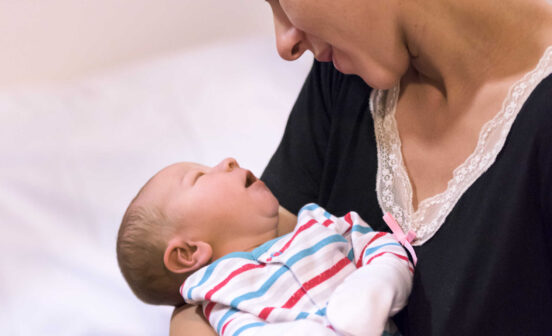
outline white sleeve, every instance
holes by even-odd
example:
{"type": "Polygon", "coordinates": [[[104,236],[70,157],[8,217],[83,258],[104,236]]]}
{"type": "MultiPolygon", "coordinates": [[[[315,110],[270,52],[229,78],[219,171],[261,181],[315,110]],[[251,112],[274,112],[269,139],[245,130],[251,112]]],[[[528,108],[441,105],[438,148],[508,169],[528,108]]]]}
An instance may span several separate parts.
{"type": "Polygon", "coordinates": [[[412,286],[413,267],[405,250],[390,233],[373,231],[355,212],[351,217],[353,224],[352,242],[355,256],[355,263],[359,268],[345,279],[343,283],[338,286],[330,298],[327,309],[327,315],[330,322],[337,331],[344,335],[381,335],[388,319],[402,309],[407,303],[412,286]]]}
{"type": "Polygon", "coordinates": [[[334,292],[330,298],[327,309],[327,317],[334,328],[343,335],[372,335],[377,336],[381,335],[389,317],[394,315],[406,305],[412,286],[412,272],[405,267],[402,261],[395,259],[389,259],[384,262],[375,263],[361,267],[351,274],[345,280],[334,292]]]}

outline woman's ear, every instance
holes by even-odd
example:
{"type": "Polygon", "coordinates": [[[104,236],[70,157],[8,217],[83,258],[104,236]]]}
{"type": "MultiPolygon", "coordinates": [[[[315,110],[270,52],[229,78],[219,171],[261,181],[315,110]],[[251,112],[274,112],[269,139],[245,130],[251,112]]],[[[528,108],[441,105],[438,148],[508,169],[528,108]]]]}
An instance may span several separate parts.
{"type": "Polygon", "coordinates": [[[164,263],[166,268],[170,271],[177,274],[182,274],[197,270],[207,264],[210,260],[212,256],[212,248],[208,243],[201,241],[192,241],[175,238],[168,242],[168,244],[164,254],[164,263]]]}

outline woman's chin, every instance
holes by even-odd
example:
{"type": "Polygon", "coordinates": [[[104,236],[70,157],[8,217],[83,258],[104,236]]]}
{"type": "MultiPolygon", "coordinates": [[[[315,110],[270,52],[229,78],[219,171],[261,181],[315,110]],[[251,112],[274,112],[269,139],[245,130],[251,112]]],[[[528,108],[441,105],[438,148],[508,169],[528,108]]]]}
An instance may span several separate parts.
{"type": "Polygon", "coordinates": [[[398,84],[408,68],[408,63],[393,64],[378,62],[373,59],[365,59],[361,61],[358,58],[356,62],[344,55],[335,55],[335,52],[332,60],[335,68],[340,72],[344,74],[351,74],[359,76],[369,87],[376,89],[386,90],[394,87],[398,84]]]}
{"type": "Polygon", "coordinates": [[[385,90],[390,89],[396,86],[400,82],[401,76],[390,73],[380,73],[378,76],[376,71],[372,73],[364,73],[359,75],[367,85],[374,89],[385,90]]]}

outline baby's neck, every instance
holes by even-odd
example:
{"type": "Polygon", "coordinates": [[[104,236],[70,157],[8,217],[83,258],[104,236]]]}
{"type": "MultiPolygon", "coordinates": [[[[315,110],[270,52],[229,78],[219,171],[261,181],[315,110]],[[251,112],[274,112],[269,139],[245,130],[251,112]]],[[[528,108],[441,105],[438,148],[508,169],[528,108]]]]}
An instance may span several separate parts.
{"type": "Polygon", "coordinates": [[[228,237],[220,241],[212,246],[213,250],[212,260],[216,260],[230,253],[237,252],[250,252],[265,243],[273,239],[278,237],[278,230],[274,230],[261,234],[248,236],[232,237],[228,237]]]}

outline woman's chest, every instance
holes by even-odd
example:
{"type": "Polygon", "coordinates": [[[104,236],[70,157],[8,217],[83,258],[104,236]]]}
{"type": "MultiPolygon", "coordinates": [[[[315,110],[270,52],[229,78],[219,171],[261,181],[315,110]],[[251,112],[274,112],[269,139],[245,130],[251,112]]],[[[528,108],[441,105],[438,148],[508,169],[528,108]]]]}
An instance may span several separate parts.
{"type": "Polygon", "coordinates": [[[506,94],[508,88],[505,84],[500,90],[493,90],[482,99],[476,100],[466,106],[452,107],[445,104],[424,105],[416,99],[409,96],[410,92],[406,90],[397,103],[394,116],[396,124],[395,130],[403,165],[412,189],[412,205],[415,211],[420,202],[433,196],[444,192],[454,176],[454,171],[460,167],[476,152],[476,148],[486,140],[481,138],[485,125],[497,115],[501,108],[503,98],[506,94]]]}
{"type": "Polygon", "coordinates": [[[435,143],[428,144],[415,138],[410,138],[406,136],[401,138],[402,142],[402,156],[405,170],[412,189],[412,206],[415,211],[418,207],[418,204],[423,200],[443,192],[447,189],[448,183],[452,178],[454,169],[458,167],[469,155],[473,151],[473,147],[469,145],[472,139],[465,139],[465,142],[435,143]]]}

